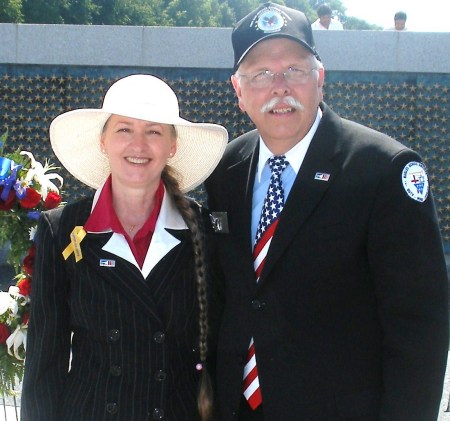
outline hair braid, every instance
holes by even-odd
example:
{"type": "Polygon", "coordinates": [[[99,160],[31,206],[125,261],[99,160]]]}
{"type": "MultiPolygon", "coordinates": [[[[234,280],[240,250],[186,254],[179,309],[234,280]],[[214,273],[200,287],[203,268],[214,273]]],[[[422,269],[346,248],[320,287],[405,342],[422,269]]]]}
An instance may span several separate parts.
{"type": "Polygon", "coordinates": [[[208,338],[208,319],[207,296],[205,249],[204,231],[202,219],[197,217],[188,200],[180,191],[177,179],[174,174],[174,170],[167,165],[162,174],[162,179],[167,190],[181,214],[191,233],[194,255],[194,264],[196,277],[197,299],[199,307],[199,350],[201,366],[201,380],[198,395],[198,407],[202,421],[206,421],[211,420],[213,407],[213,396],[211,380],[206,365],[208,346],[207,342],[208,338]]]}

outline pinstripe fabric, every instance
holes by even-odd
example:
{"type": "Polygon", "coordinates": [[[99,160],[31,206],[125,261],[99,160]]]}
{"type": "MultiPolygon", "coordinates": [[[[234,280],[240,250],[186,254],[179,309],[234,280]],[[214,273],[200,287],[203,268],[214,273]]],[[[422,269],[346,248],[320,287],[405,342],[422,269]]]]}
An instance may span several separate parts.
{"type": "Polygon", "coordinates": [[[198,310],[192,260],[192,249],[187,230],[170,232],[182,242],[163,258],[145,281],[137,268],[128,262],[101,249],[112,234],[96,235],[88,234],[81,244],[83,260],[76,264],[73,255],[65,262],[60,254],[68,243],[70,232],[75,225],[82,225],[90,212],[91,200],[83,201],[46,213],[39,222],[37,248],[27,349],[27,357],[22,400],[22,421],[92,421],[113,420],[136,421],[152,419],[183,420],[197,420],[196,397],[199,375],[195,368],[198,358],[198,310]],[[115,267],[99,267],[99,259],[115,259],[115,267]],[[71,331],[73,332],[71,369],[68,373],[71,331]]]}

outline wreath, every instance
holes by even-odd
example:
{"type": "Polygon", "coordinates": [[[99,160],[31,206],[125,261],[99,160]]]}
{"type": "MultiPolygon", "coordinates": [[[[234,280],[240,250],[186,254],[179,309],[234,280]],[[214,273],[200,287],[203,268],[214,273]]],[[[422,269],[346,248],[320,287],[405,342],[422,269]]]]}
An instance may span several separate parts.
{"type": "Polygon", "coordinates": [[[58,168],[46,161],[43,165],[35,159],[31,152],[17,150],[9,154],[4,153],[8,130],[0,138],[0,246],[8,249],[6,262],[14,267],[16,275],[14,279],[15,285],[9,287],[9,291],[0,291],[0,395],[17,395],[16,386],[22,382],[26,352],[26,342],[34,261],[36,251],[33,241],[39,217],[42,211],[52,209],[62,205],[60,190],[63,184],[63,180],[61,176],[54,172],[58,168]]]}

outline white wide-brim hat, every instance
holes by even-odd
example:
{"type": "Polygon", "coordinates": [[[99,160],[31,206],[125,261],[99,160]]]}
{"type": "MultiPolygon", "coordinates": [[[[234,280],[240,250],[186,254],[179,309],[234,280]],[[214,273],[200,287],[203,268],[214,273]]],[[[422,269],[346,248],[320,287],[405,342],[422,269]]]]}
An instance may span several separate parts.
{"type": "Polygon", "coordinates": [[[78,109],[61,114],[53,120],[50,126],[50,140],[54,153],[61,163],[72,175],[85,184],[96,189],[103,184],[111,172],[107,156],[101,152],[100,143],[101,134],[106,122],[112,114],[158,123],[174,125],[177,133],[177,147],[175,155],[166,162],[175,170],[181,191],[185,193],[200,185],[214,170],[223,154],[228,140],[227,130],[221,125],[191,122],[180,117],[178,100],[173,90],[162,80],[151,75],[137,74],[128,76],[117,81],[107,91],[101,109],[78,109]]]}

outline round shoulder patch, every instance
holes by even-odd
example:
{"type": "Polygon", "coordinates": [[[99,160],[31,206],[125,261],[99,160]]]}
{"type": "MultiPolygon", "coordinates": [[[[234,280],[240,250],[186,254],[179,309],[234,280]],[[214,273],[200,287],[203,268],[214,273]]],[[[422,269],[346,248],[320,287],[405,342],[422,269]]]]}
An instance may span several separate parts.
{"type": "Polygon", "coordinates": [[[419,202],[423,202],[427,199],[429,191],[429,185],[427,173],[425,165],[421,162],[412,161],[412,162],[407,163],[402,172],[402,183],[405,190],[409,197],[419,202]]]}

